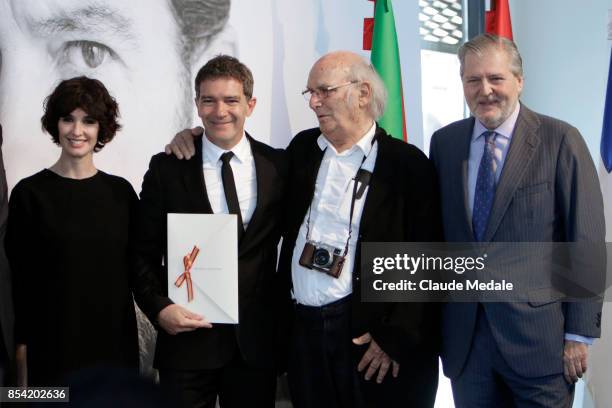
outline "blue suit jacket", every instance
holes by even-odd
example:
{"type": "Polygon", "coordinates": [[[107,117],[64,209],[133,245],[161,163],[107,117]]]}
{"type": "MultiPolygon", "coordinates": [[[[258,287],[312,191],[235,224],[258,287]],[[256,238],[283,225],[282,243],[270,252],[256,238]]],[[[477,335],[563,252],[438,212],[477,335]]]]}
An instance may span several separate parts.
{"type": "MultiPolygon", "coordinates": [[[[499,183],[484,238],[484,242],[561,242],[586,241],[603,243],[605,239],[605,225],[603,211],[603,201],[595,168],[587,147],[577,129],[559,120],[538,114],[521,105],[520,111],[499,183]]],[[[492,332],[503,357],[513,370],[524,377],[537,377],[563,372],[562,358],[565,332],[591,337],[600,337],[601,303],[565,303],[552,300],[545,302],[512,303],[482,303],[492,332]]],[[[467,242],[475,240],[468,215],[468,199],[467,176],[470,142],[475,119],[469,118],[449,125],[434,133],[431,143],[430,157],[434,162],[439,174],[445,239],[451,242],[467,242]]],[[[476,321],[477,303],[450,303],[444,306],[442,356],[445,374],[451,378],[459,376],[469,353],[476,321]]]]}

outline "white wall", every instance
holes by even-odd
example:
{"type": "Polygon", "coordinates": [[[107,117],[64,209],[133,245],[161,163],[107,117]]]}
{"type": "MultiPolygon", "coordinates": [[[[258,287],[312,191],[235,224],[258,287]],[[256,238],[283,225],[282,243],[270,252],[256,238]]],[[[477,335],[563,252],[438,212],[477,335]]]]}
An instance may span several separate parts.
{"type": "Polygon", "coordinates": [[[522,100],[531,108],[539,112],[563,119],[577,127],[584,137],[594,158],[598,157],[610,48],[607,39],[607,12],[612,6],[612,0],[591,0],[587,1],[565,0],[510,0],[514,37],[523,57],[526,81],[522,100]]]}

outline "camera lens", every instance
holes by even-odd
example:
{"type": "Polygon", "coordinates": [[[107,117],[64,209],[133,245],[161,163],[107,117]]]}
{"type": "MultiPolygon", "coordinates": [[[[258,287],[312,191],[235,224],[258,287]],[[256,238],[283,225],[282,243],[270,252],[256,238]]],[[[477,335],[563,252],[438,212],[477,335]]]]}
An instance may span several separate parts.
{"type": "Polygon", "coordinates": [[[326,266],[329,264],[330,260],[330,254],[328,250],[323,248],[317,248],[314,253],[313,260],[314,265],[321,266],[326,266]]]}

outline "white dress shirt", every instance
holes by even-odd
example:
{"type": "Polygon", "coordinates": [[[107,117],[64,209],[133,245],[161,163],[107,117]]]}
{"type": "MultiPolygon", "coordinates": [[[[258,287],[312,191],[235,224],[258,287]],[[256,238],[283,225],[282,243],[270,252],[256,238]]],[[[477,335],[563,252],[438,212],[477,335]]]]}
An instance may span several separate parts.
{"type": "MultiPolygon", "coordinates": [[[[310,211],[310,240],[329,245],[339,249],[343,252],[348,238],[350,210],[355,175],[360,167],[373,173],[378,147],[377,143],[372,144],[376,128],[374,123],[367,133],[353,146],[339,154],[332,144],[322,135],[317,139],[318,146],[325,151],[317,176],[314,195],[310,211]],[[365,156],[365,161],[361,164],[365,156]]],[[[352,234],[346,259],[339,278],[332,277],[324,273],[299,266],[299,259],[307,240],[306,236],[308,213],[306,213],[297,237],[292,259],[292,278],[294,299],[301,304],[311,306],[322,306],[343,298],[352,293],[352,275],[356,245],[358,240],[360,220],[369,188],[368,186],[359,200],[355,201],[352,223],[352,234]]]]}
{"type": "MultiPolygon", "coordinates": [[[[230,165],[232,169],[244,227],[246,229],[256,207],[257,197],[256,169],[250,144],[245,135],[243,136],[238,144],[231,149],[234,154],[230,161],[230,165]]],[[[227,152],[213,143],[205,136],[203,136],[203,171],[207,194],[213,213],[229,213],[222,181],[221,170],[222,163],[220,159],[221,155],[227,152]]]]}

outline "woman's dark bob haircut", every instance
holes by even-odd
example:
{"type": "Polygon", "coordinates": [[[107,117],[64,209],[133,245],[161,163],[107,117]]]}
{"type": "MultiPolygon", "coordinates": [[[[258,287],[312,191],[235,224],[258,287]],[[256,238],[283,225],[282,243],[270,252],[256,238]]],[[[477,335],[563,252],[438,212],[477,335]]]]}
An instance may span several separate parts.
{"type": "Polygon", "coordinates": [[[99,80],[89,78],[84,76],[80,76],[62,81],[44,101],[44,114],[41,119],[43,131],[47,132],[51,135],[53,142],[59,145],[58,123],[60,118],[67,116],[76,109],[80,108],[99,123],[98,139],[94,151],[96,152],[102,149],[106,143],[110,142],[121,127],[117,121],[119,114],[118,104],[99,80]]]}

